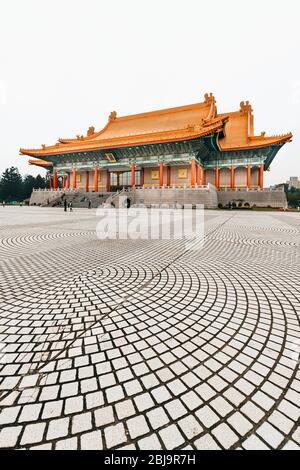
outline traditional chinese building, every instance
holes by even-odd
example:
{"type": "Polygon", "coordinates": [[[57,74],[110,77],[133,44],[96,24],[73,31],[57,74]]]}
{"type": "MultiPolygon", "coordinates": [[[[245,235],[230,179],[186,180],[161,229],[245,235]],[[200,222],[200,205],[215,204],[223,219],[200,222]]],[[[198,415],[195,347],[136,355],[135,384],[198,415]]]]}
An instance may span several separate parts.
{"type": "Polygon", "coordinates": [[[279,136],[268,136],[263,132],[259,135],[255,135],[253,110],[249,102],[242,102],[238,111],[222,114],[218,114],[215,96],[206,94],[202,103],[128,116],[118,117],[116,112],[112,112],[105,128],[97,132],[93,126],[89,128],[86,136],[78,135],[75,139],[69,138],[60,139],[54,146],[43,146],[39,149],[20,149],[21,154],[31,156],[30,164],[46,168],[49,172],[49,184],[52,189],[57,189],[59,179],[63,188],[75,189],[87,192],[107,192],[127,188],[189,187],[196,188],[210,183],[218,189],[234,190],[239,189],[264,189],[264,172],[269,170],[271,164],[281,147],[292,139],[291,133],[279,136]]]}

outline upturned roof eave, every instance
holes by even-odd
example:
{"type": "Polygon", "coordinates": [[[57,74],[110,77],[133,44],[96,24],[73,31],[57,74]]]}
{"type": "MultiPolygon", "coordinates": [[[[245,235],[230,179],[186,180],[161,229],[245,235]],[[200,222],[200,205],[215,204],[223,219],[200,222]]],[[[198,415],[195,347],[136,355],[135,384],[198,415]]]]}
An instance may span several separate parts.
{"type": "MultiPolygon", "coordinates": [[[[162,143],[191,140],[207,136],[208,135],[213,134],[223,129],[224,122],[220,120],[213,128],[209,127],[200,132],[178,137],[160,138],[152,140],[147,140],[136,142],[131,142],[115,143],[112,141],[104,145],[100,141],[91,143],[89,146],[85,145],[79,146],[66,145],[44,148],[46,149],[20,149],[20,155],[26,155],[37,158],[43,157],[44,158],[54,155],[76,153],[101,150],[105,150],[117,148],[134,147],[138,147],[144,145],[154,145],[162,143]]],[[[142,138],[144,136],[138,136],[142,138]]]]}

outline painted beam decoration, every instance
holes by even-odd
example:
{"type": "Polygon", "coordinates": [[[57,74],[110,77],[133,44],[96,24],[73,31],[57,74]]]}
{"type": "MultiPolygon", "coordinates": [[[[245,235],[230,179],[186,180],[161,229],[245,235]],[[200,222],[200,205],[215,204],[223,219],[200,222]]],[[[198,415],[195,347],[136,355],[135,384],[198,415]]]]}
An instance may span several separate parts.
{"type": "Polygon", "coordinates": [[[58,178],[62,178],[70,188],[99,192],[109,189],[114,181],[113,187],[124,186],[186,186],[197,187],[201,184],[213,184],[219,189],[228,188],[263,189],[263,172],[268,170],[281,147],[292,140],[292,133],[276,136],[266,136],[265,132],[255,136],[253,109],[249,102],[241,102],[237,111],[222,114],[218,113],[215,97],[211,94],[206,94],[202,103],[166,109],[128,116],[118,117],[115,111],[110,114],[107,125],[99,132],[91,125],[85,135],[61,139],[53,146],[44,145],[39,149],[20,149],[20,153],[31,157],[28,163],[47,169],[55,185],[58,178]]]}

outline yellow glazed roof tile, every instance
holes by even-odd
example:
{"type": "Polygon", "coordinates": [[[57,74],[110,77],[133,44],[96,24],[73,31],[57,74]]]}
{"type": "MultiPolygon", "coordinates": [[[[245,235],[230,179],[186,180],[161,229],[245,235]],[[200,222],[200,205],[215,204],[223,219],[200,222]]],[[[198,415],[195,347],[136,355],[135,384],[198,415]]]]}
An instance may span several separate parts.
{"type": "Polygon", "coordinates": [[[222,131],[224,136],[218,140],[220,150],[231,150],[260,147],[291,140],[292,134],[286,134],[282,136],[267,137],[263,134],[254,137],[254,119],[251,104],[242,102],[239,111],[223,114],[217,114],[216,100],[213,95],[206,94],[204,102],[196,104],[161,110],[128,116],[118,117],[116,111],[110,114],[108,123],[101,131],[95,132],[95,127],[90,127],[86,136],[78,136],[74,139],[61,139],[53,146],[44,146],[40,149],[20,149],[21,154],[37,157],[76,152],[157,143],[191,139],[222,131]]]}

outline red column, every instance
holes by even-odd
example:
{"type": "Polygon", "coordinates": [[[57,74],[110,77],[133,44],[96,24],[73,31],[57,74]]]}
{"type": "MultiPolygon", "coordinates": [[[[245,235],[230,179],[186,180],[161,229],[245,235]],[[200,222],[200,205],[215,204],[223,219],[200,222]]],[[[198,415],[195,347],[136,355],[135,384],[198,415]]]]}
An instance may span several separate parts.
{"type": "Polygon", "coordinates": [[[219,168],[217,165],[215,172],[215,183],[216,189],[219,189],[219,168]]]}
{"type": "Polygon", "coordinates": [[[98,193],[98,188],[99,170],[98,168],[95,168],[94,173],[94,192],[98,193]]]}
{"type": "Polygon", "coordinates": [[[247,168],[247,188],[250,189],[251,187],[251,168],[250,163],[247,168]]]}
{"type": "Polygon", "coordinates": [[[86,171],[86,192],[89,192],[89,171],[86,171]]]}
{"type": "Polygon", "coordinates": [[[131,184],[133,190],[135,187],[135,163],[132,163],[131,168],[131,184]]]}
{"type": "Polygon", "coordinates": [[[53,188],[53,176],[50,176],[49,183],[49,187],[51,191],[53,188]]]}
{"type": "Polygon", "coordinates": [[[110,174],[108,170],[107,169],[106,178],[106,192],[110,192],[110,174]]]}
{"type": "Polygon", "coordinates": [[[234,190],[235,188],[235,168],[232,164],[231,171],[231,189],[234,190]]]}
{"type": "Polygon", "coordinates": [[[192,160],[191,165],[191,187],[195,187],[196,177],[196,161],[194,160],[192,160]]]}
{"type": "Polygon", "coordinates": [[[57,170],[54,167],[53,176],[53,184],[54,190],[57,190],[58,186],[57,170]]]}
{"type": "Polygon", "coordinates": [[[200,165],[197,165],[196,176],[196,181],[198,188],[201,184],[201,170],[200,165]]]}
{"type": "Polygon", "coordinates": [[[70,189],[71,182],[70,181],[70,172],[68,172],[67,177],[67,188],[70,189]]]}
{"type": "Polygon", "coordinates": [[[73,189],[75,190],[77,186],[76,177],[76,168],[73,168],[73,189]]]}
{"type": "Polygon", "coordinates": [[[143,167],[141,170],[141,187],[143,187],[145,182],[145,171],[143,167]]]}
{"type": "Polygon", "coordinates": [[[264,188],[264,164],[261,164],[259,174],[259,186],[261,190],[264,188]]]}
{"type": "Polygon", "coordinates": [[[171,166],[168,166],[167,169],[167,187],[170,187],[171,185],[171,166]]]}
{"type": "Polygon", "coordinates": [[[206,186],[206,174],[205,169],[202,169],[202,176],[201,181],[202,179],[202,185],[205,186],[206,186]]]}
{"type": "Polygon", "coordinates": [[[163,186],[163,181],[164,165],[162,161],[160,162],[159,173],[159,182],[161,189],[163,186]]]}

